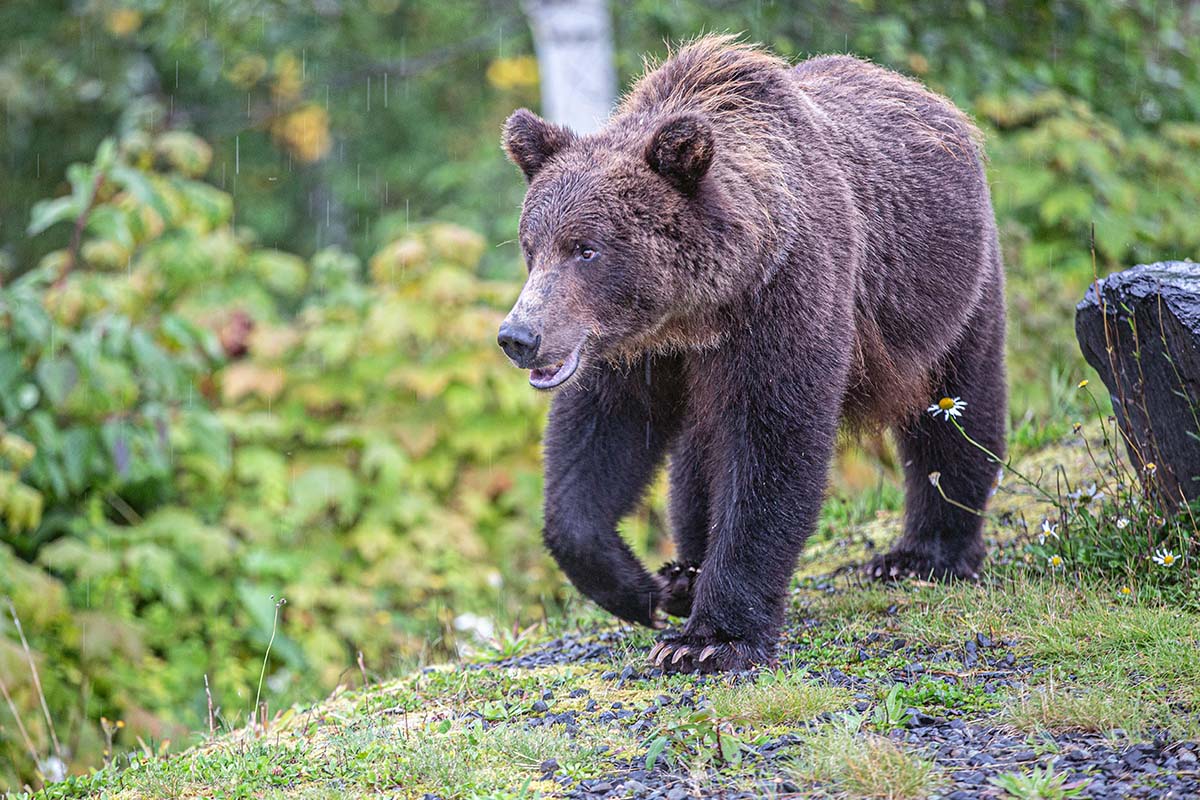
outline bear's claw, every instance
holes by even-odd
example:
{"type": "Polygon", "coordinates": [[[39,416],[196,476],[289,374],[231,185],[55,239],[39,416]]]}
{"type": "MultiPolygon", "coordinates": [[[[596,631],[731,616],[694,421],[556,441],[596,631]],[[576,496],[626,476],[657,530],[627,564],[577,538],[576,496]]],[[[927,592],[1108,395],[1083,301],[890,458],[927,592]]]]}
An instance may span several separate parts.
{"type": "Polygon", "coordinates": [[[689,617],[694,597],[695,583],[702,569],[698,563],[665,562],[656,573],[664,585],[664,587],[659,607],[668,614],[678,617],[689,617]]]}
{"type": "Polygon", "coordinates": [[[692,635],[684,634],[657,643],[649,652],[648,659],[654,666],[661,668],[666,672],[683,673],[711,673],[731,671],[746,671],[753,667],[772,663],[771,655],[765,649],[743,641],[714,641],[692,635]]]}
{"type": "Polygon", "coordinates": [[[978,580],[979,576],[977,568],[964,564],[946,565],[919,553],[905,550],[895,550],[877,555],[861,568],[866,577],[881,582],[899,582],[909,579],[932,580],[978,580]]]}

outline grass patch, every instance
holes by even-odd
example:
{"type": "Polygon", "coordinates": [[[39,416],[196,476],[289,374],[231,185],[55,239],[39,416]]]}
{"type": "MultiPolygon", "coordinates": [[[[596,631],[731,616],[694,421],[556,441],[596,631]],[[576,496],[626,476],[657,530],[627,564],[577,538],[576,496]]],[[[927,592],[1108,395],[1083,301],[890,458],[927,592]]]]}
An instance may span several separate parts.
{"type": "Polygon", "coordinates": [[[1142,738],[1153,728],[1169,728],[1177,724],[1170,713],[1168,704],[1164,701],[1147,700],[1131,691],[1115,686],[1093,689],[1064,688],[1052,681],[1023,695],[1012,698],[1000,716],[1002,722],[1024,732],[1050,731],[1056,733],[1072,731],[1107,733],[1115,729],[1122,729],[1130,738],[1142,738]]]}
{"type": "Polygon", "coordinates": [[[762,672],[753,684],[728,685],[716,686],[706,693],[714,711],[722,718],[736,718],[752,725],[795,725],[812,719],[822,714],[844,708],[853,702],[853,695],[845,689],[821,685],[805,680],[803,674],[780,671],[762,672]]]}
{"type": "Polygon", "coordinates": [[[933,763],[916,755],[890,739],[876,734],[858,735],[853,727],[833,726],[823,730],[807,741],[803,755],[792,765],[791,773],[797,781],[829,787],[836,796],[847,798],[876,798],[884,800],[913,800],[926,797],[936,785],[938,776],[933,763]]]}

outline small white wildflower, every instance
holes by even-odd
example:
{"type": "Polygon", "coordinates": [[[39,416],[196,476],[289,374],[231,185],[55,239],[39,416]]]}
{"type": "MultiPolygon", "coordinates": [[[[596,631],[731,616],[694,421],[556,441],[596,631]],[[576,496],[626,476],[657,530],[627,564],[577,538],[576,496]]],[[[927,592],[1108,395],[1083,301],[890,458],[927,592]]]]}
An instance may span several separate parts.
{"type": "Polygon", "coordinates": [[[1171,567],[1181,558],[1170,550],[1165,548],[1160,548],[1155,553],[1153,557],[1153,561],[1158,564],[1165,567],[1171,567]]]}
{"type": "Polygon", "coordinates": [[[960,417],[963,410],[968,406],[967,402],[956,396],[952,398],[948,397],[943,397],[936,403],[927,408],[927,412],[936,418],[940,415],[947,420],[953,417],[960,417]]]}
{"type": "Polygon", "coordinates": [[[1047,537],[1058,539],[1058,523],[1052,523],[1047,519],[1043,518],[1041,525],[1041,532],[1039,535],[1039,544],[1044,545],[1047,537]]]}
{"type": "Polygon", "coordinates": [[[1064,561],[1060,555],[1054,554],[1056,555],[1049,556],[1047,560],[1050,567],[1056,569],[1060,568],[1064,565],[1064,561]]]}
{"type": "Polygon", "coordinates": [[[455,629],[461,632],[469,632],[481,640],[486,641],[494,637],[495,627],[491,619],[467,612],[456,616],[453,622],[455,629]]]}
{"type": "Polygon", "coordinates": [[[929,473],[928,478],[930,483],[936,488],[939,484],[941,475],[940,471],[936,471],[929,473]]]}
{"type": "Polygon", "coordinates": [[[1118,530],[1123,530],[1129,525],[1130,521],[1124,517],[1119,517],[1116,522],[1115,525],[1118,530]]]}

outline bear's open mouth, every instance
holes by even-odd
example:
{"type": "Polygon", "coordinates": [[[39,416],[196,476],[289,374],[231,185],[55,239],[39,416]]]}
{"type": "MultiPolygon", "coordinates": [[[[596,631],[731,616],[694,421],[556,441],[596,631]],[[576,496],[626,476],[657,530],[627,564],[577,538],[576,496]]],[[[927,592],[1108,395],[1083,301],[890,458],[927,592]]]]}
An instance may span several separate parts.
{"type": "Polygon", "coordinates": [[[561,385],[571,378],[579,366],[581,352],[583,348],[583,342],[581,342],[566,359],[550,366],[536,368],[531,370],[529,379],[530,385],[539,390],[550,390],[561,385]]]}

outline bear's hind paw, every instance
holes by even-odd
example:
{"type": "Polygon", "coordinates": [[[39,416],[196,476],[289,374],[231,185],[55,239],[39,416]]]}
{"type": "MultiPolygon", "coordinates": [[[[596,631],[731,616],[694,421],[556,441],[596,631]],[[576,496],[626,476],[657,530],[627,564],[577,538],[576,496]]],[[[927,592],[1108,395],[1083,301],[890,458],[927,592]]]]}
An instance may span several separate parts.
{"type": "Polygon", "coordinates": [[[866,577],[879,582],[901,582],[909,579],[928,580],[963,580],[974,581],[979,579],[978,567],[966,563],[948,564],[942,563],[916,552],[904,550],[894,550],[876,556],[862,567],[862,572],[866,577]]]}

